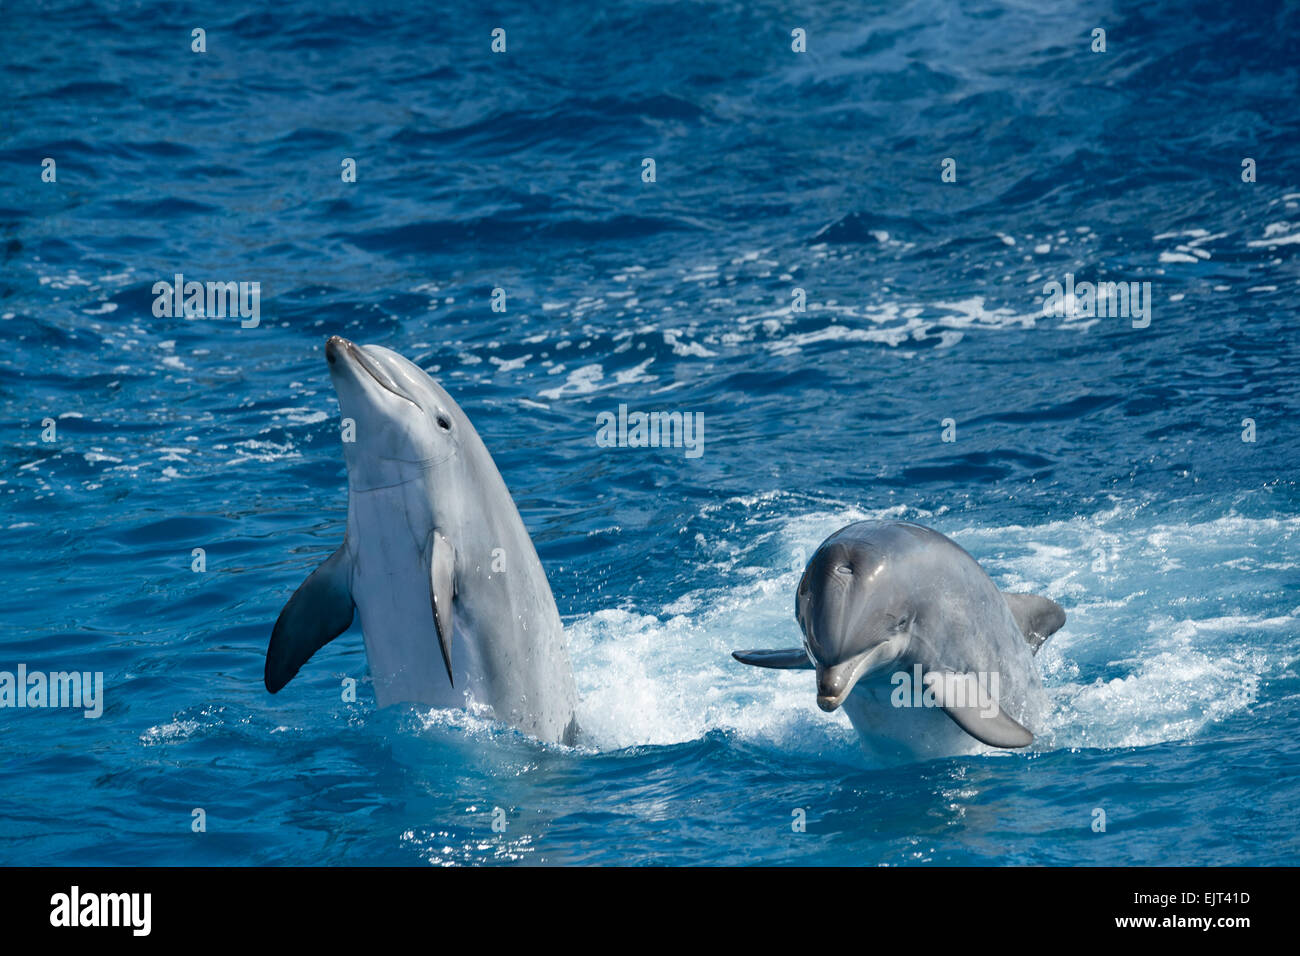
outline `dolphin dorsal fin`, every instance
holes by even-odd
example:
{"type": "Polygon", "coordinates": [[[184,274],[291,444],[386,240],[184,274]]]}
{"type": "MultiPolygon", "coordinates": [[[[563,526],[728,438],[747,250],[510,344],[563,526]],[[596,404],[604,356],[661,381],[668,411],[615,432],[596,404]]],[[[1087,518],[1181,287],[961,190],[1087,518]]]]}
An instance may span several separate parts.
{"type": "Polygon", "coordinates": [[[426,549],[429,575],[430,600],[437,637],[449,680],[454,688],[454,681],[451,656],[454,626],[453,601],[456,593],[455,580],[455,550],[448,538],[435,528],[430,533],[426,549]]]}
{"type": "Polygon", "coordinates": [[[1044,597],[1031,594],[1002,592],[1019,628],[1035,654],[1050,635],[1064,625],[1066,617],[1065,612],[1056,602],[1044,597]]]}
{"type": "Polygon", "coordinates": [[[265,662],[264,681],[269,692],[276,693],[290,681],[313,654],[348,628],[354,616],[354,605],[350,583],[351,565],[346,555],[346,541],[302,583],[283,608],[277,620],[269,643],[265,662]]]}

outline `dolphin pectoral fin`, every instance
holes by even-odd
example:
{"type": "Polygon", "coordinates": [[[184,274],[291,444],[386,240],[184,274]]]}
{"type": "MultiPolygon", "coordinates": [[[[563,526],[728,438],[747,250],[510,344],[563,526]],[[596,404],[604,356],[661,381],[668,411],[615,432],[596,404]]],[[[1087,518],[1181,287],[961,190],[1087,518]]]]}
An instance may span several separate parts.
{"type": "Polygon", "coordinates": [[[454,624],[452,604],[456,593],[455,582],[455,551],[449,540],[435,528],[430,534],[427,549],[429,576],[430,598],[434,621],[441,652],[450,682],[454,685],[451,655],[454,624]]]}
{"type": "Polygon", "coordinates": [[[283,608],[274,626],[265,659],[264,682],[269,692],[276,693],[287,684],[314,653],[349,627],[352,621],[355,607],[349,582],[350,570],[345,544],[338,549],[301,584],[283,608]]]}
{"type": "Polygon", "coordinates": [[[789,649],[755,650],[733,651],[732,655],[738,662],[761,667],[783,669],[815,669],[815,665],[809,659],[805,650],[801,647],[789,649]]]}
{"type": "Polygon", "coordinates": [[[1033,734],[1005,712],[973,673],[927,672],[922,679],[926,689],[934,694],[935,699],[949,717],[968,734],[985,744],[994,747],[1012,749],[1028,746],[1034,739],[1033,734]]]}
{"type": "Polygon", "coordinates": [[[1036,653],[1049,636],[1064,625],[1066,617],[1065,612],[1056,602],[1044,597],[1031,594],[1002,592],[1016,622],[1033,652],[1036,653]]]}

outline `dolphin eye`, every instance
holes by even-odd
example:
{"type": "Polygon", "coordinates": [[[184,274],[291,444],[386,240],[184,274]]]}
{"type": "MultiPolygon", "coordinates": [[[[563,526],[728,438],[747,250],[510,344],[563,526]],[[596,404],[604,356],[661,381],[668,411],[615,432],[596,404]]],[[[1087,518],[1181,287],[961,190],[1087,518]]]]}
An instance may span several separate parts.
{"type": "Polygon", "coordinates": [[[909,616],[905,615],[898,618],[892,627],[896,631],[901,631],[906,629],[910,622],[909,616]]]}
{"type": "Polygon", "coordinates": [[[853,567],[849,564],[845,563],[837,566],[835,569],[836,572],[841,574],[850,575],[853,573],[853,567]]]}
{"type": "Polygon", "coordinates": [[[450,420],[445,415],[439,414],[436,419],[437,424],[443,431],[450,431],[451,427],[450,420]]]}

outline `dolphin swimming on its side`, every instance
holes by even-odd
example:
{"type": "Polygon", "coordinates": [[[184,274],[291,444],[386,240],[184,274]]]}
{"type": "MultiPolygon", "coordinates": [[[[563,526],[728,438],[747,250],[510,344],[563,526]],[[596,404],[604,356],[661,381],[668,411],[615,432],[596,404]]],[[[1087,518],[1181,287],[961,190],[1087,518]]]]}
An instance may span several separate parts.
{"type": "Polygon", "coordinates": [[[736,660],[761,667],[816,669],[818,705],[829,713],[842,705],[868,752],[885,761],[955,755],[979,749],[979,743],[1000,749],[1028,746],[1047,702],[1032,654],[1065,622],[1065,612],[1049,598],[1000,592],[976,560],[949,538],[921,525],[894,521],[862,521],[847,526],[825,540],[807,564],[797,589],[796,616],[804,635],[803,648],[733,652],[736,660]]]}
{"type": "Polygon", "coordinates": [[[266,655],[264,684],[272,694],[284,687],[313,653],[349,627],[357,608],[378,704],[408,703],[461,708],[472,702],[489,707],[496,718],[544,741],[572,744],[576,736],[576,689],[559,614],[535,548],[499,471],[469,419],[445,390],[413,363],[385,347],[356,345],[335,335],[327,341],[326,356],[344,420],[354,422],[355,441],[343,441],[349,487],[347,529],[343,543],[293,594],[276,622],[266,655]]]}

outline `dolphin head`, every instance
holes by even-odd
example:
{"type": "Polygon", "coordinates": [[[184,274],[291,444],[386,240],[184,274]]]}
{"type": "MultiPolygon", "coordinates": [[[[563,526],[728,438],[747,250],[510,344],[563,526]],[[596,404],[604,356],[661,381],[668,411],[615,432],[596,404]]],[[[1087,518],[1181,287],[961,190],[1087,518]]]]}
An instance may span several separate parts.
{"type": "Polygon", "coordinates": [[[855,541],[836,541],[833,537],[819,548],[807,565],[796,593],[796,616],[804,635],[805,647],[816,668],[818,704],[826,712],[837,710],[861,678],[880,672],[898,660],[908,646],[917,611],[908,590],[901,586],[902,577],[884,551],[855,541]]]}
{"type": "Polygon", "coordinates": [[[355,422],[354,441],[343,441],[350,486],[358,491],[400,484],[459,454],[464,435],[470,433],[465,415],[447,393],[416,365],[390,349],[375,345],[359,346],[339,336],[331,336],[325,346],[326,357],[343,418],[355,422]]]}

